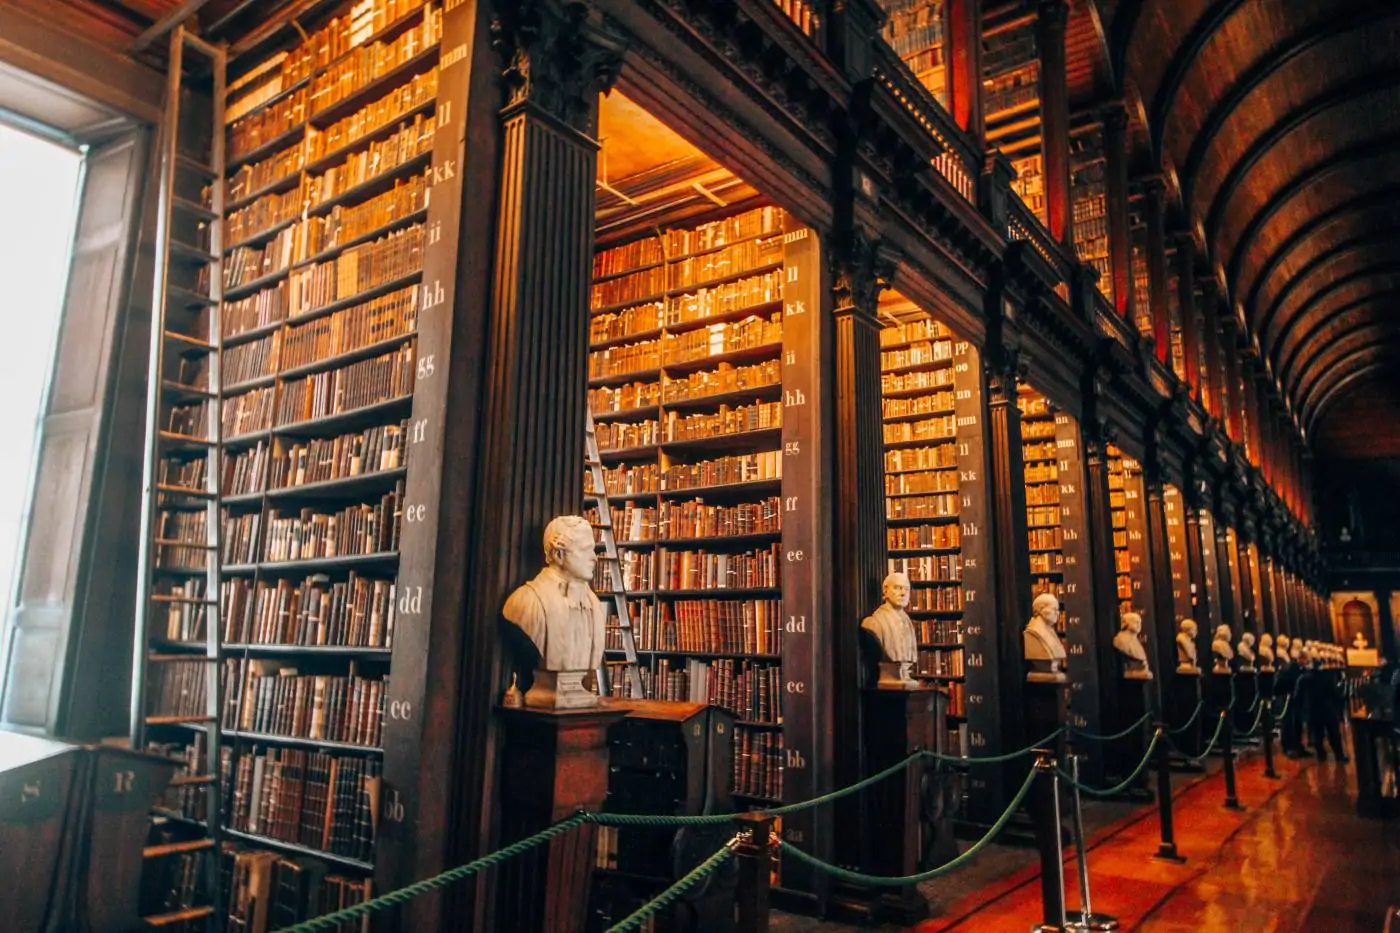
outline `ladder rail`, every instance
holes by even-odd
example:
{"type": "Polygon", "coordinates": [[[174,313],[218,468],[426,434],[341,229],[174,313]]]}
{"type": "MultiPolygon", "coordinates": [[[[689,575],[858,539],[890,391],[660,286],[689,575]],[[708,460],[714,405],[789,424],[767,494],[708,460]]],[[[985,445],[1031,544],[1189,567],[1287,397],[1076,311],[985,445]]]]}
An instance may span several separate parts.
{"type": "MultiPolygon", "coordinates": [[[[644,695],[634,631],[615,533],[596,433],[595,421],[591,410],[587,413],[585,455],[591,490],[585,496],[594,501],[598,516],[597,524],[604,548],[602,557],[608,567],[609,596],[616,612],[624,657],[624,667],[630,695],[641,699],[644,695]]],[[[610,684],[606,660],[597,671],[600,692],[608,692],[610,684]]]]}

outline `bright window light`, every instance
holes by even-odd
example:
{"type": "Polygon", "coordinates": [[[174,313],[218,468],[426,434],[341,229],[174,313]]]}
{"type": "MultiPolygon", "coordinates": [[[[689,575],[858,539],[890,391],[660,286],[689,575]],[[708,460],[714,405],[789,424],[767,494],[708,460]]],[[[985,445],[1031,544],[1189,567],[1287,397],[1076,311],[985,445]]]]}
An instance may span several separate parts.
{"type": "Polygon", "coordinates": [[[21,536],[31,491],[31,477],[39,426],[54,359],[54,350],[63,304],[76,217],[77,196],[83,161],[82,153],[0,123],[0,400],[0,436],[5,439],[6,454],[0,458],[0,597],[7,601],[0,625],[0,659],[8,642],[9,615],[12,610],[21,536]]]}

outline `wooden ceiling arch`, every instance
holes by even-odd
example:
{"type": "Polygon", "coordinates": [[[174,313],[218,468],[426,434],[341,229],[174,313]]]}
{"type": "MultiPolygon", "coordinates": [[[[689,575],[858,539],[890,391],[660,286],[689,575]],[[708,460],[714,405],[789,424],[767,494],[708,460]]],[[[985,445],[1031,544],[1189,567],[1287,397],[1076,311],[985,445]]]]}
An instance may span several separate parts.
{"type": "Polygon", "coordinates": [[[1362,459],[1382,457],[1400,460],[1400,433],[1375,431],[1376,425],[1392,420],[1395,411],[1400,408],[1400,386],[1396,382],[1394,369],[1383,363],[1358,372],[1333,398],[1346,401],[1345,405],[1333,406],[1329,403],[1320,407],[1311,443],[1335,457],[1346,459],[1362,459]]]}
{"type": "Polygon", "coordinates": [[[1231,309],[1242,311],[1286,404],[1311,419],[1322,397],[1354,385],[1350,373],[1379,360],[1375,346],[1400,343],[1400,314],[1389,313],[1400,289],[1400,208],[1400,64],[1393,55],[1400,42],[1400,3],[1354,0],[1104,0],[1104,12],[1112,59],[1125,87],[1145,102],[1145,128],[1157,165],[1176,168],[1186,225],[1205,234],[1209,265],[1221,270],[1231,309]]]}
{"type": "Polygon", "coordinates": [[[1328,372],[1320,382],[1314,386],[1313,392],[1300,409],[1300,419],[1308,436],[1316,434],[1323,415],[1327,414],[1330,408],[1343,398],[1348,387],[1354,385],[1357,380],[1371,375],[1394,374],[1394,354],[1400,351],[1400,339],[1393,335],[1384,342],[1355,352],[1336,363],[1336,368],[1328,372]]]}
{"type": "Polygon", "coordinates": [[[1395,336],[1392,325],[1371,321],[1360,325],[1342,335],[1318,354],[1313,367],[1299,384],[1297,399],[1293,400],[1296,407],[1309,397],[1330,371],[1349,356],[1363,349],[1383,345],[1389,340],[1394,340],[1395,336]]]}
{"type": "Polygon", "coordinates": [[[1273,328],[1276,316],[1292,295],[1308,283],[1312,277],[1327,270],[1329,265],[1378,248],[1388,250],[1390,255],[1400,254],[1400,221],[1386,225],[1364,229],[1352,236],[1332,242],[1318,251],[1311,253],[1286,276],[1278,278],[1279,286],[1257,291],[1255,302],[1245,305],[1253,309],[1254,316],[1251,322],[1261,337],[1261,343],[1270,342],[1275,335],[1273,328]]]}

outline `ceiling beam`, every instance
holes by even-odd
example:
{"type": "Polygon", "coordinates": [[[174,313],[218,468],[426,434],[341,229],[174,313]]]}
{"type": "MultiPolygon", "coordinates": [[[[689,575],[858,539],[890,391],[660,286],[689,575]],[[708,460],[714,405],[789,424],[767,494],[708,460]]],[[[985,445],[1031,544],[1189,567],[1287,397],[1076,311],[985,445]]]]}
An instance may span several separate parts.
{"type": "Polygon", "coordinates": [[[1231,116],[1254,90],[1297,59],[1322,44],[1395,15],[1394,8],[1379,3],[1367,4],[1345,16],[1333,18],[1313,29],[1305,30],[1302,35],[1289,36],[1274,46],[1232,83],[1224,95],[1213,106],[1193,140],[1181,170],[1182,177],[1189,193],[1204,160],[1213,147],[1215,138],[1231,116]]]}
{"type": "MultiPolygon", "coordinates": [[[[1330,309],[1319,322],[1314,322],[1308,326],[1303,339],[1293,342],[1292,349],[1284,353],[1289,336],[1299,324],[1307,322],[1315,310],[1322,307],[1326,298],[1360,282],[1383,281],[1387,275],[1400,281],[1400,260],[1390,259],[1382,263],[1360,269],[1331,281],[1311,294],[1294,315],[1289,318],[1282,328],[1269,351],[1269,360],[1275,372],[1279,372],[1287,365],[1291,365],[1298,348],[1307,338],[1317,334],[1320,325],[1341,313],[1341,308],[1330,309]]],[[[1393,291],[1398,287],[1393,283],[1382,289],[1366,292],[1362,297],[1393,291]]]]}
{"type": "Polygon", "coordinates": [[[1234,15],[1248,0],[1216,0],[1194,23],[1186,36],[1173,52],[1148,109],[1148,123],[1155,145],[1156,160],[1160,165],[1165,147],[1164,137],[1166,117],[1174,105],[1187,72],[1198,60],[1204,48],[1229,18],[1234,15]]]}
{"type": "Polygon", "coordinates": [[[1116,10],[1111,26],[1109,41],[1110,60],[1114,74],[1119,76],[1126,75],[1126,52],[1132,42],[1144,3],[1143,0],[1121,0],[1116,10]]]}
{"type": "MultiPolygon", "coordinates": [[[[1350,239],[1334,243],[1322,252],[1315,254],[1295,273],[1272,299],[1262,315],[1251,315],[1257,322],[1255,329],[1262,344],[1272,344],[1272,324],[1275,316],[1284,304],[1287,297],[1313,275],[1335,259],[1378,246],[1400,245],[1400,221],[1393,226],[1376,229],[1369,229],[1350,239]]],[[[1247,316],[1252,309],[1251,305],[1246,305],[1247,316]]],[[[1399,248],[1393,254],[1400,254],[1399,248]]]]}
{"type": "Polygon", "coordinates": [[[1389,220],[1400,216],[1400,184],[1389,183],[1377,189],[1361,193],[1314,216],[1291,233],[1269,253],[1265,262],[1252,279],[1250,288],[1242,303],[1247,309],[1257,304],[1261,289],[1287,257],[1302,244],[1312,240],[1332,223],[1355,216],[1362,218],[1373,212],[1384,211],[1389,220]]]}
{"type": "Polygon", "coordinates": [[[1318,354],[1309,358],[1309,365],[1304,371],[1298,385],[1298,398],[1306,398],[1330,369],[1354,350],[1385,343],[1375,338],[1393,338],[1397,332],[1396,324],[1372,319],[1358,324],[1329,341],[1318,354]],[[1358,339],[1367,341],[1360,346],[1355,346],[1358,339]]]}
{"type": "MultiPolygon", "coordinates": [[[[1322,417],[1334,403],[1341,400],[1341,391],[1361,377],[1373,374],[1390,368],[1391,364],[1388,360],[1375,360],[1364,358],[1360,354],[1350,357],[1360,365],[1349,365],[1338,377],[1312,404],[1311,411],[1307,414],[1308,436],[1313,437],[1322,417]]],[[[1393,353],[1398,348],[1387,348],[1393,353]]]]}
{"type": "MultiPolygon", "coordinates": [[[[1349,313],[1374,304],[1378,301],[1394,296],[1400,297],[1400,288],[1375,292],[1345,303],[1327,313],[1295,346],[1286,366],[1291,373],[1295,368],[1294,364],[1299,362],[1297,355],[1321,330],[1349,313]]],[[[1298,401],[1297,392],[1293,391],[1290,400],[1296,405],[1298,401]]],[[[1304,369],[1302,378],[1306,378],[1306,369],[1304,369]]]]}
{"type": "Polygon", "coordinates": [[[1224,180],[1216,189],[1205,214],[1204,228],[1210,236],[1219,231],[1222,215],[1249,174],[1267,154],[1287,137],[1315,118],[1331,110],[1376,94],[1392,94],[1400,85],[1400,67],[1383,72],[1367,75],[1331,89],[1288,113],[1274,123],[1250,145],[1243,155],[1234,162],[1224,180]]]}
{"type": "Polygon", "coordinates": [[[1346,149],[1332,153],[1300,174],[1293,177],[1286,185],[1274,192],[1256,214],[1234,244],[1227,272],[1227,288],[1234,294],[1244,256],[1255,238],[1266,224],[1292,199],[1315,184],[1325,180],[1334,173],[1374,160],[1389,157],[1400,149],[1400,131],[1358,143],[1346,149]]]}

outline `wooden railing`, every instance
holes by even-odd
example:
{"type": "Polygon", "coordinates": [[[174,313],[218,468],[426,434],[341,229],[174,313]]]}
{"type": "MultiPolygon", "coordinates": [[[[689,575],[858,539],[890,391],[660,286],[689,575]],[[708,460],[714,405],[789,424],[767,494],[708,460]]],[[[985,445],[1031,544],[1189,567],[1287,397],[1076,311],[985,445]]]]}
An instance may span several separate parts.
{"type": "Polygon", "coordinates": [[[1071,271],[1070,264],[1037,216],[1025,206],[1019,197],[1013,194],[1009,199],[1007,234],[1009,239],[1026,241],[1050,267],[1055,277],[1054,291],[1068,304],[1071,300],[1069,282],[1071,271]]]}
{"type": "Polygon", "coordinates": [[[969,202],[976,202],[976,180],[980,172],[980,159],[973,144],[929,90],[917,80],[906,64],[883,38],[876,38],[874,72],[876,78],[909,113],[915,121],[932,135],[944,151],[932,161],[934,168],[969,202]]]}
{"type": "Polygon", "coordinates": [[[792,20],[803,33],[814,40],[819,36],[822,24],[822,18],[817,5],[809,0],[773,0],[773,2],[788,18],[792,20]]]}

